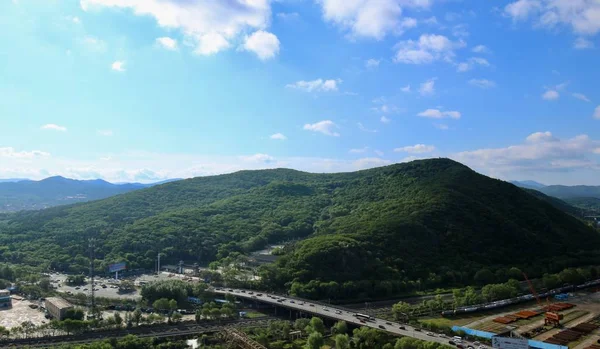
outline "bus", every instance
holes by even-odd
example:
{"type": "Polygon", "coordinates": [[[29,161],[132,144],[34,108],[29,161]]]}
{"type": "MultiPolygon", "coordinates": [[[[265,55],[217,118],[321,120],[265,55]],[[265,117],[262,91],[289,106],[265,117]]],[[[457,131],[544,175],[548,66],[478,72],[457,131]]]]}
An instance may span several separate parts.
{"type": "Polygon", "coordinates": [[[359,319],[367,321],[374,321],[374,318],[368,315],[363,314],[359,313],[355,313],[354,316],[359,319]]]}

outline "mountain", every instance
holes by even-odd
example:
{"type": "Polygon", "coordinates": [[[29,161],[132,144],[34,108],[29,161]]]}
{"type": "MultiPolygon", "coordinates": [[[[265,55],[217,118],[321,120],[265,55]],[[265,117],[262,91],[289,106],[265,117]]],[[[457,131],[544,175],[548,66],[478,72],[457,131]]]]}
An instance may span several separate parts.
{"type": "Polygon", "coordinates": [[[101,199],[139,189],[155,185],[156,184],[141,184],[137,183],[113,184],[103,180],[74,180],[56,176],[44,179],[40,181],[22,180],[18,181],[14,180],[8,180],[0,181],[0,212],[11,212],[23,210],[35,210],[55,206],[101,199]]]}
{"type": "Polygon", "coordinates": [[[574,186],[552,185],[548,186],[538,189],[545,194],[563,199],[578,198],[596,198],[600,199],[600,186],[586,186],[582,185],[574,186]]]}
{"type": "Polygon", "coordinates": [[[522,181],[513,181],[509,182],[520,187],[531,189],[535,189],[538,190],[546,186],[546,185],[543,184],[532,180],[526,180],[522,181]]]}
{"type": "Polygon", "coordinates": [[[600,199],[592,197],[577,197],[573,198],[568,198],[564,200],[571,205],[588,211],[585,215],[600,215],[600,199]]]}
{"type": "Polygon", "coordinates": [[[13,182],[17,182],[26,181],[29,179],[19,178],[10,178],[6,179],[0,179],[0,183],[13,182]]]}
{"type": "Polygon", "coordinates": [[[111,262],[126,261],[129,268],[153,268],[155,256],[160,252],[163,263],[199,263],[205,265],[216,260],[226,267],[241,255],[262,249],[268,244],[287,242],[277,263],[260,268],[260,287],[267,289],[292,289],[294,293],[315,297],[325,296],[350,298],[362,295],[379,296],[424,289],[473,283],[475,274],[482,270],[498,281],[504,281],[508,267],[522,267],[532,278],[567,267],[600,263],[600,236],[598,232],[550,203],[506,182],[480,175],[462,164],[446,159],[429,159],[348,173],[314,174],[285,169],[242,171],[231,174],[188,179],[139,190],[92,202],[0,216],[0,262],[20,263],[82,273],[88,268],[87,254],[88,238],[96,237],[97,270],[104,270],[111,262]]]}

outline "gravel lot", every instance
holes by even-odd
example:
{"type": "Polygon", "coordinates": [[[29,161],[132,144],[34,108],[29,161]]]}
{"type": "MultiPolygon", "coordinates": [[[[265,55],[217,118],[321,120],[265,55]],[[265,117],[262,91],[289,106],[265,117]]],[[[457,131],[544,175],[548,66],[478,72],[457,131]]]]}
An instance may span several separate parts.
{"type": "Polygon", "coordinates": [[[37,326],[48,321],[44,316],[44,312],[38,309],[31,309],[28,305],[34,304],[39,306],[39,303],[26,300],[20,300],[20,296],[12,299],[12,308],[0,310],[0,326],[3,326],[9,329],[15,327],[19,326],[26,321],[30,321],[37,326]]]}

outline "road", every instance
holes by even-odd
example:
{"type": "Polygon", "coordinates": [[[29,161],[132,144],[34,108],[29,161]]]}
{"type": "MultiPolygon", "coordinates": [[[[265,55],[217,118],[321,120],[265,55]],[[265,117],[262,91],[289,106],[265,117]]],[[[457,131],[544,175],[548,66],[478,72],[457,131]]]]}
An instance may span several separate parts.
{"type": "MultiPolygon", "coordinates": [[[[395,335],[411,337],[425,341],[436,342],[448,345],[450,339],[446,336],[423,331],[414,327],[387,320],[376,318],[370,321],[365,321],[360,319],[355,316],[356,312],[352,309],[348,309],[337,306],[332,306],[298,298],[271,294],[248,290],[224,288],[214,288],[209,291],[223,295],[230,294],[236,297],[254,301],[258,301],[272,305],[312,314],[321,317],[337,320],[342,320],[348,323],[379,329],[395,335]]],[[[465,347],[471,346],[475,348],[476,344],[462,340],[465,347]]]]}

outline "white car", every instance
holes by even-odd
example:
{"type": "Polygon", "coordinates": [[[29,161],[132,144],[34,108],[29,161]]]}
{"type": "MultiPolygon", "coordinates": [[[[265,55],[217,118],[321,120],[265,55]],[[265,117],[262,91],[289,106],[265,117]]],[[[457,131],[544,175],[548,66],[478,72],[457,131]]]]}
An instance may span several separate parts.
{"type": "Polygon", "coordinates": [[[321,308],[325,311],[329,311],[330,310],[325,307],[321,308]]]}

